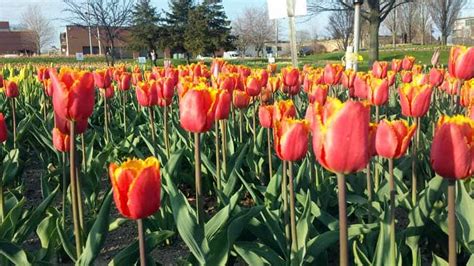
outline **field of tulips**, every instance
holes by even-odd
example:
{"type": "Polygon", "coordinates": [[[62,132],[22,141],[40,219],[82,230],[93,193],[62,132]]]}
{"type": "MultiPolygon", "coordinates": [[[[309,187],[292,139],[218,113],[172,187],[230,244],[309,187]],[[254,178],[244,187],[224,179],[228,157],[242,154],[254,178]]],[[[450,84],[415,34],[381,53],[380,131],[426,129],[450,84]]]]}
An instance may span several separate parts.
{"type": "Polygon", "coordinates": [[[0,65],[0,184],[0,265],[95,264],[124,265],[142,264],[219,265],[474,265],[474,181],[470,179],[474,169],[474,47],[451,48],[448,62],[439,62],[439,54],[434,54],[431,66],[423,66],[410,56],[386,62],[375,62],[370,72],[355,72],[337,64],[328,64],[323,68],[306,65],[301,69],[270,64],[266,69],[253,69],[216,59],[209,66],[202,63],[151,68],[133,65],[109,67],[28,64],[0,65]],[[185,250],[166,262],[157,252],[182,246],[185,250]],[[123,238],[118,245],[113,238],[123,238]]]}

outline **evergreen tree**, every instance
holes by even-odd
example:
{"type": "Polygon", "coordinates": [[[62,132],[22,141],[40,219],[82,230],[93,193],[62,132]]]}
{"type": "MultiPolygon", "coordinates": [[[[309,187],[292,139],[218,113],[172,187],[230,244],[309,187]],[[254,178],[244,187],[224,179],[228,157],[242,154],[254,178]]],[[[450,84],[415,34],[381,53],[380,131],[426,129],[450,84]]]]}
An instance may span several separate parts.
{"type": "Polygon", "coordinates": [[[210,54],[214,54],[217,50],[221,48],[228,49],[233,49],[233,36],[231,36],[231,24],[230,20],[226,16],[224,8],[222,4],[222,0],[204,0],[202,4],[205,11],[205,16],[207,20],[206,44],[205,51],[210,54]]]}
{"type": "Polygon", "coordinates": [[[140,0],[135,6],[132,15],[133,13],[131,36],[131,41],[129,46],[133,49],[138,51],[145,50],[149,53],[153,50],[160,46],[158,42],[162,36],[162,31],[158,23],[159,23],[160,17],[155,8],[150,4],[150,0],[140,0]]]}
{"type": "Polygon", "coordinates": [[[207,29],[208,22],[206,14],[206,10],[204,6],[200,5],[189,11],[188,23],[184,33],[184,48],[194,56],[201,55],[205,50],[207,42],[208,37],[208,27],[207,29]]]}
{"type": "Polygon", "coordinates": [[[176,52],[181,52],[181,53],[186,51],[184,43],[185,43],[185,32],[188,27],[189,17],[190,12],[194,7],[194,0],[170,0],[169,5],[169,12],[165,12],[165,25],[167,37],[166,38],[166,45],[176,52]]]}

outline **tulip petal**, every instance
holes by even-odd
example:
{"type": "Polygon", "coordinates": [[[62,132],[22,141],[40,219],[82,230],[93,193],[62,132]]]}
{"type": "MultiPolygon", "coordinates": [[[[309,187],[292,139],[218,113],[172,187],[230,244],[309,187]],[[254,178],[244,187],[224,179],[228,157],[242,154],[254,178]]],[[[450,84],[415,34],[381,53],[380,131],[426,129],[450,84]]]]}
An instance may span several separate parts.
{"type": "Polygon", "coordinates": [[[160,206],[161,187],[161,183],[159,171],[155,166],[151,166],[142,170],[140,174],[138,175],[130,186],[128,193],[128,200],[127,205],[130,212],[130,217],[134,219],[141,219],[153,214],[160,206]]]}

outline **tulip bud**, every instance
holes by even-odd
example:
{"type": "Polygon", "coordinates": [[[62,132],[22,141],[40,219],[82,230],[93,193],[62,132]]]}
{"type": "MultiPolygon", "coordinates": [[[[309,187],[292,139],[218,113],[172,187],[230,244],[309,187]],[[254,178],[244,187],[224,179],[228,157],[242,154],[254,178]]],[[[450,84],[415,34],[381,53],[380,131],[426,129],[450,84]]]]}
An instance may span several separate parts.
{"type": "Polygon", "coordinates": [[[231,102],[231,97],[230,93],[226,90],[218,90],[216,97],[216,105],[215,116],[215,120],[223,120],[228,119],[230,110],[231,102]]]}
{"type": "Polygon", "coordinates": [[[368,95],[368,92],[369,88],[368,88],[370,80],[370,75],[362,72],[358,72],[355,77],[354,80],[354,96],[359,98],[362,99],[367,99],[368,95]]]}
{"type": "Polygon", "coordinates": [[[410,71],[402,70],[400,73],[401,79],[403,83],[408,83],[412,82],[413,78],[413,73],[410,71]]]}
{"type": "Polygon", "coordinates": [[[18,97],[19,93],[18,86],[16,82],[14,81],[4,80],[5,93],[8,98],[14,98],[18,97]]]}
{"type": "Polygon", "coordinates": [[[273,121],[273,125],[275,125],[277,121],[278,122],[279,122],[285,118],[292,118],[296,117],[296,109],[292,100],[281,100],[274,103],[273,121]]]}
{"type": "Polygon", "coordinates": [[[103,70],[97,70],[93,72],[93,74],[95,85],[97,88],[104,89],[109,87],[111,83],[111,78],[108,71],[105,69],[101,69],[103,70]]]}
{"type": "Polygon", "coordinates": [[[310,87],[310,91],[308,93],[309,102],[312,103],[316,101],[320,103],[323,106],[326,101],[326,99],[328,94],[329,86],[324,84],[314,84],[310,87]]]}
{"type": "Polygon", "coordinates": [[[5,119],[3,113],[0,113],[0,143],[2,143],[6,141],[8,137],[8,134],[5,119]]]}
{"type": "Polygon", "coordinates": [[[431,100],[432,89],[430,85],[420,85],[408,84],[404,84],[399,87],[400,102],[403,116],[416,117],[421,117],[425,115],[429,109],[431,100]]]}
{"type": "Polygon", "coordinates": [[[140,219],[148,217],[157,211],[160,207],[161,186],[160,169],[159,161],[155,157],[150,157],[145,160],[129,159],[120,165],[113,163],[109,165],[109,174],[113,188],[114,200],[117,208],[123,216],[133,219],[140,219]]]}
{"type": "Polygon", "coordinates": [[[264,128],[272,128],[273,126],[273,118],[274,106],[272,105],[261,105],[259,108],[258,116],[259,116],[260,125],[264,128]]]}
{"type": "Polygon", "coordinates": [[[265,88],[264,90],[263,88],[260,94],[260,100],[262,104],[272,104],[273,102],[273,91],[265,88]]]}
{"type": "Polygon", "coordinates": [[[395,72],[396,73],[398,73],[402,68],[402,60],[398,59],[393,59],[392,62],[391,66],[391,70],[395,72]]]}
{"type": "Polygon", "coordinates": [[[254,97],[259,95],[261,90],[262,85],[261,87],[260,81],[257,75],[250,75],[246,80],[246,90],[247,94],[251,97],[254,97]]]}
{"type": "Polygon", "coordinates": [[[274,140],[275,150],[277,155],[281,160],[290,161],[296,161],[302,159],[306,155],[308,146],[309,126],[307,120],[297,120],[286,118],[280,122],[276,122],[274,130],[274,140]]]}
{"type": "Polygon", "coordinates": [[[123,91],[126,91],[130,89],[131,83],[131,79],[132,75],[130,73],[126,72],[125,72],[120,75],[118,83],[118,88],[123,91]]]}
{"type": "MultiPolygon", "coordinates": [[[[54,121],[55,127],[59,130],[64,134],[69,134],[70,132],[70,125],[69,121],[61,117],[55,113],[54,116],[54,121]]],[[[88,120],[86,119],[82,119],[84,120],[76,120],[75,123],[75,133],[78,134],[82,134],[87,130],[88,124],[88,120]]]]}
{"type": "Polygon", "coordinates": [[[415,57],[411,56],[405,56],[403,60],[402,61],[402,68],[405,70],[412,70],[415,60],[415,57]]]}
{"type": "Polygon", "coordinates": [[[437,174],[445,178],[453,180],[464,179],[472,175],[473,174],[474,158],[474,151],[472,148],[474,144],[474,122],[469,118],[460,115],[452,117],[443,116],[439,119],[433,140],[431,150],[431,165],[437,174]]]}
{"type": "Polygon", "coordinates": [[[374,77],[381,79],[385,78],[387,75],[388,67],[388,63],[386,62],[375,61],[373,64],[372,69],[372,73],[374,77]]]}
{"type": "Polygon", "coordinates": [[[210,130],[215,119],[216,98],[217,90],[201,85],[189,89],[180,100],[179,105],[180,121],[182,129],[183,128],[187,131],[197,133],[201,133],[210,130]]]}
{"type": "Polygon", "coordinates": [[[396,80],[396,72],[392,71],[388,71],[387,74],[387,78],[389,87],[394,85],[396,80]]]}
{"type": "Polygon", "coordinates": [[[151,80],[147,82],[139,82],[137,85],[136,91],[136,95],[138,103],[142,106],[147,107],[153,106],[158,104],[158,90],[156,82],[156,80],[151,80]]]}
{"type": "Polygon", "coordinates": [[[335,85],[339,83],[342,73],[344,69],[342,65],[338,64],[327,64],[324,69],[324,83],[328,85],[335,85]]]}
{"type": "Polygon", "coordinates": [[[441,85],[444,79],[445,72],[444,69],[439,69],[434,67],[432,68],[431,69],[429,75],[429,82],[432,86],[437,87],[441,85]]]}
{"type": "Polygon", "coordinates": [[[464,80],[468,80],[474,77],[474,69],[473,65],[474,59],[474,47],[456,46],[452,46],[449,57],[448,70],[450,74],[454,77],[464,80]]]}
{"type": "Polygon", "coordinates": [[[412,79],[412,83],[416,84],[417,85],[424,85],[429,84],[429,76],[426,74],[421,73],[413,75],[412,79]]]}
{"type": "Polygon", "coordinates": [[[385,158],[394,159],[399,158],[405,154],[409,144],[415,132],[417,125],[415,124],[409,126],[407,121],[403,120],[387,121],[389,120],[382,120],[378,126],[377,130],[376,137],[375,147],[378,155],[385,158]]]}
{"type": "Polygon", "coordinates": [[[70,148],[70,139],[68,134],[63,134],[58,128],[54,128],[52,132],[52,136],[53,144],[56,150],[57,150],[60,152],[69,152],[70,148]]]}
{"type": "Polygon", "coordinates": [[[249,106],[251,98],[250,97],[247,93],[247,92],[239,90],[234,90],[233,93],[233,104],[236,108],[241,109],[247,108],[249,106]]]}
{"type": "Polygon", "coordinates": [[[388,80],[384,79],[373,78],[371,79],[370,80],[370,86],[368,86],[368,99],[371,104],[379,106],[383,105],[387,102],[389,94],[388,80]]]}

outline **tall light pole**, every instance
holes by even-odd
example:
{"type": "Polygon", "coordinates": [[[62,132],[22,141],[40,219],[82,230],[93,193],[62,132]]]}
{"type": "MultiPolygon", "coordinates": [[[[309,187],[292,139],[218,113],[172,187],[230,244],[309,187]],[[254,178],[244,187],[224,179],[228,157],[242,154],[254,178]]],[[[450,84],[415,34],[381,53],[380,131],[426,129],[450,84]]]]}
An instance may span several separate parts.
{"type": "Polygon", "coordinates": [[[297,56],[296,35],[295,13],[295,5],[294,0],[287,0],[287,9],[289,22],[290,40],[291,55],[292,63],[293,67],[297,68],[298,66],[297,56]]]}
{"type": "Polygon", "coordinates": [[[360,17],[361,7],[363,3],[363,0],[353,0],[354,10],[354,39],[353,43],[354,47],[354,57],[353,68],[356,72],[358,69],[358,62],[357,62],[360,43],[360,17]]]}

